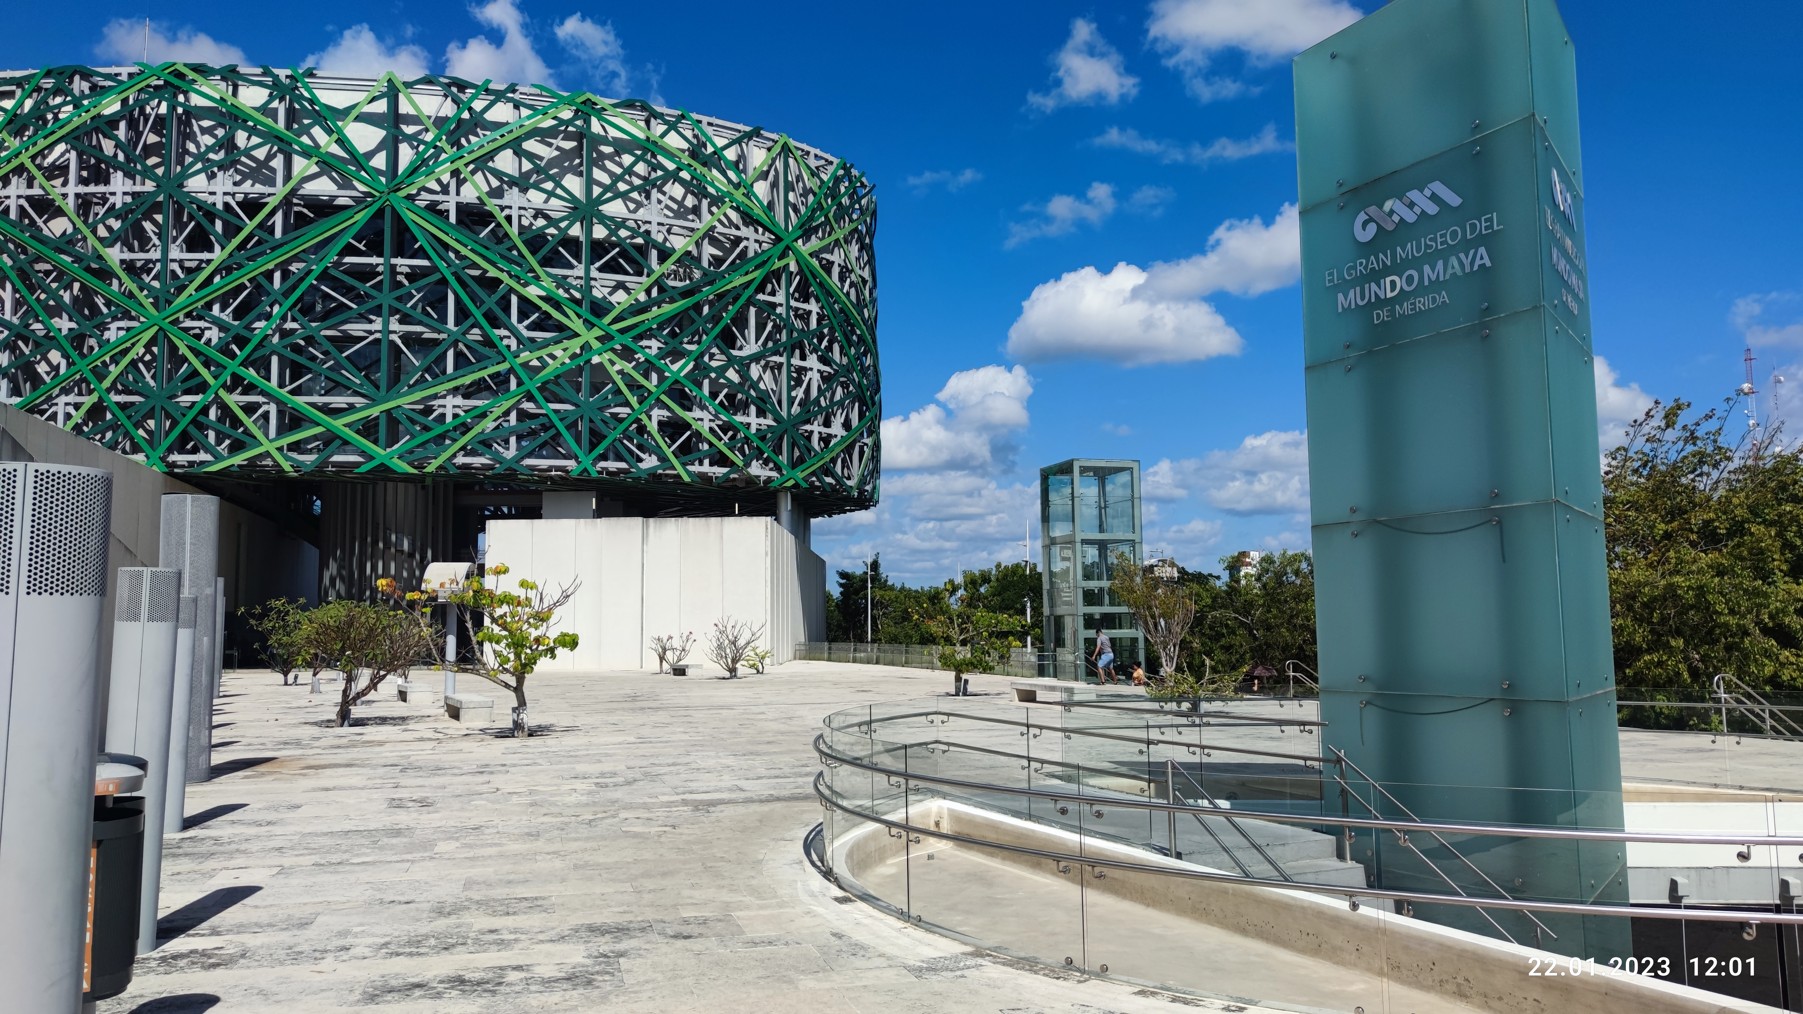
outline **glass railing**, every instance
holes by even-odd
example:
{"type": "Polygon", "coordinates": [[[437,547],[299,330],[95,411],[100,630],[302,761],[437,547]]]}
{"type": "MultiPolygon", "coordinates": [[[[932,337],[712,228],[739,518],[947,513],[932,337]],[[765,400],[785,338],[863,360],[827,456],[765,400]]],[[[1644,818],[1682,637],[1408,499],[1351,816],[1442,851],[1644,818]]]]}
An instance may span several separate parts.
{"type": "Polygon", "coordinates": [[[992,701],[940,699],[872,705],[832,714],[820,735],[823,862],[845,889],[915,924],[1022,959],[1194,993],[1332,1010],[1398,1011],[1454,1008],[1441,992],[1451,980],[1512,986],[1548,1009],[1613,1008],[1585,999],[1585,985],[1613,990],[1611,1002],[1720,1003],[1685,986],[1782,1009],[1803,1008],[1802,972],[1803,792],[1746,788],[1761,783],[1803,785],[1803,767],[1771,751],[1794,745],[1691,735],[1686,764],[1731,754],[1747,782],[1692,786],[1679,779],[1632,781],[1620,798],[1549,797],[1540,790],[1372,782],[1338,756],[1320,757],[1318,723],[1291,710],[1279,720],[1268,701],[1191,708],[1138,700],[1012,705],[992,701]],[[1626,805],[1630,830],[1585,827],[1591,805],[1604,814],[1626,805]],[[1554,826],[1505,822],[1508,815],[1562,812],[1571,819],[1554,826]],[[1410,813],[1497,814],[1502,820],[1423,821],[1410,813]]]}

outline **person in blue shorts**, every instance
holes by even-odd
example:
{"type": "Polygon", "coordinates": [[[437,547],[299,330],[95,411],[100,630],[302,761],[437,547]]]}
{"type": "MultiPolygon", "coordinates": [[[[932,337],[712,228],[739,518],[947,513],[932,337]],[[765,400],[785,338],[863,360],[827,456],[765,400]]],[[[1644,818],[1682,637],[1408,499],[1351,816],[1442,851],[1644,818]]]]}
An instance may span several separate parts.
{"type": "Polygon", "coordinates": [[[1093,657],[1101,683],[1117,683],[1112,667],[1114,657],[1111,642],[1101,627],[1096,632],[1096,645],[1093,657]]]}

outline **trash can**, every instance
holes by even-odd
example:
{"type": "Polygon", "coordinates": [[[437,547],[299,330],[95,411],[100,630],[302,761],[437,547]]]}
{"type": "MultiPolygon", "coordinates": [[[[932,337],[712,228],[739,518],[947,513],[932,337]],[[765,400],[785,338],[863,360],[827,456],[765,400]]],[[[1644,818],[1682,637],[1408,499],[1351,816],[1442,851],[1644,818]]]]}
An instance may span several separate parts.
{"type": "Polygon", "coordinates": [[[121,754],[101,754],[96,764],[93,830],[89,864],[88,924],[84,970],[84,1005],[124,993],[130,982],[137,941],[145,824],[145,801],[141,798],[119,798],[122,793],[141,791],[146,773],[145,760],[121,754]]]}

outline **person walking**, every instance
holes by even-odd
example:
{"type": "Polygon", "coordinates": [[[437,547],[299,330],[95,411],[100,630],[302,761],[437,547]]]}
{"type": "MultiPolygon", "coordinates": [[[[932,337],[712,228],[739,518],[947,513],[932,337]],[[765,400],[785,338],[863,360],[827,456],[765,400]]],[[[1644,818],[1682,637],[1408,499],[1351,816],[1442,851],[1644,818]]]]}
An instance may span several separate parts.
{"type": "Polygon", "coordinates": [[[1111,642],[1103,629],[1098,627],[1096,631],[1096,643],[1093,657],[1101,683],[1112,684],[1116,682],[1112,667],[1114,656],[1111,642]]]}

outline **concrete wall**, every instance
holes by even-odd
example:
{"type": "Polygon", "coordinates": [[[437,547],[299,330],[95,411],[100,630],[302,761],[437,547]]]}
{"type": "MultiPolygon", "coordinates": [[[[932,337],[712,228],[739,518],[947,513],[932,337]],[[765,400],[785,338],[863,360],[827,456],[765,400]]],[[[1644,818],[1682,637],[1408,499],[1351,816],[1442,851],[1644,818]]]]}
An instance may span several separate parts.
{"type": "MultiPolygon", "coordinates": [[[[98,655],[102,688],[106,686],[111,660],[112,621],[118,568],[159,566],[161,499],[165,493],[204,494],[200,490],[123,455],[105,449],[26,412],[0,404],[0,460],[29,461],[100,468],[112,473],[113,481],[109,544],[108,589],[98,655]]],[[[229,632],[240,624],[234,610],[243,605],[256,604],[277,596],[300,597],[311,601],[316,597],[318,560],[314,547],[255,514],[223,501],[220,512],[219,576],[225,577],[229,632]]]]}
{"type": "Polygon", "coordinates": [[[765,627],[760,646],[773,652],[773,662],[788,661],[797,642],[825,637],[825,561],[768,517],[726,518],[603,518],[489,522],[487,528],[485,562],[510,566],[509,582],[525,576],[550,587],[581,582],[560,627],[580,634],[582,645],[544,668],[566,671],[655,668],[648,644],[652,636],[694,632],[698,645],[688,662],[706,664],[698,647],[715,620],[728,616],[765,627]]]}

